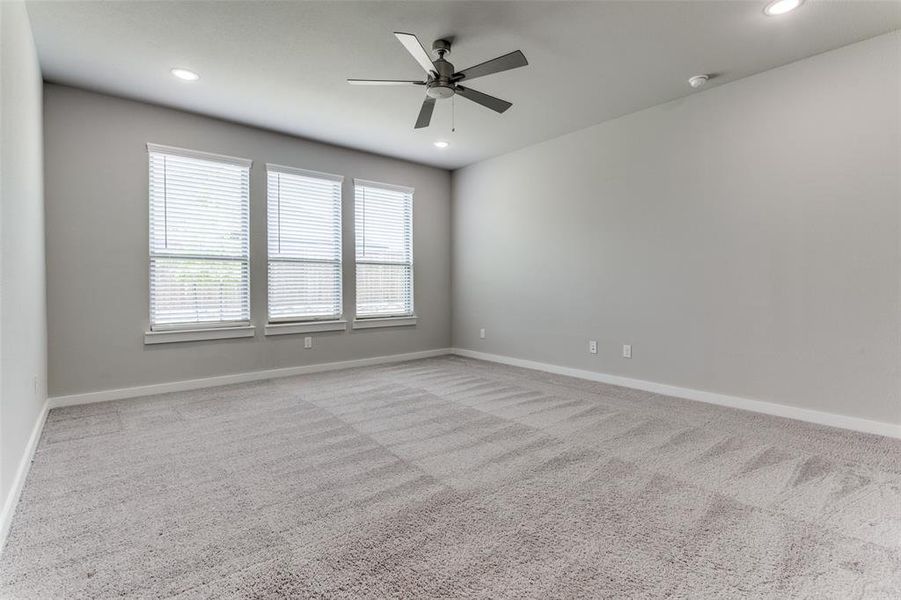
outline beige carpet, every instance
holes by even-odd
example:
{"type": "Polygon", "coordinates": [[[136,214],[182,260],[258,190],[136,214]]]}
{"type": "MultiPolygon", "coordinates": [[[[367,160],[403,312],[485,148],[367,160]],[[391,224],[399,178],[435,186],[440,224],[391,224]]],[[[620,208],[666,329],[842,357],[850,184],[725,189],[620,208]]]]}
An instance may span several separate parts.
{"type": "Polygon", "coordinates": [[[0,563],[0,597],[5,598],[629,598],[901,598],[901,442],[454,357],[450,357],[55,410],[51,412],[0,563]]]}

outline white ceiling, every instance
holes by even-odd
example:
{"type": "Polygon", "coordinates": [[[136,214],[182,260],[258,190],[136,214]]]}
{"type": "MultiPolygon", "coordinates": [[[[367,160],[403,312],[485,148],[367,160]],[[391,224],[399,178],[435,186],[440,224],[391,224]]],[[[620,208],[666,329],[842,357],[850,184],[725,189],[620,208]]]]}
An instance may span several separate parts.
{"type": "Polygon", "coordinates": [[[695,92],[685,82],[690,75],[718,73],[711,87],[901,27],[901,2],[833,1],[808,0],[798,11],[779,17],[763,16],[764,0],[733,1],[593,2],[29,2],[28,7],[45,79],[180,108],[320,140],[448,168],[455,168],[695,92]],[[531,65],[471,82],[471,87],[513,102],[514,107],[501,116],[459,97],[455,100],[457,132],[451,133],[451,100],[439,101],[430,129],[414,131],[413,126],[422,101],[423,88],[349,86],[346,77],[419,79],[424,73],[394,37],[392,31],[415,32],[428,49],[435,38],[452,36],[454,52],[448,57],[458,70],[519,48],[531,65]],[[188,67],[202,74],[199,82],[185,83],[168,74],[173,66],[188,67]],[[452,146],[440,151],[431,144],[437,139],[448,139],[452,146]]]}

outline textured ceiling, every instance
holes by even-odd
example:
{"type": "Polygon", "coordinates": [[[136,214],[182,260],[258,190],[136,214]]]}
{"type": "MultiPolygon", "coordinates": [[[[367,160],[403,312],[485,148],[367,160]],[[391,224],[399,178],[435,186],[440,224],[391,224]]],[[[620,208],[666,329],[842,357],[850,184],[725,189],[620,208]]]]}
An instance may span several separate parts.
{"type": "Polygon", "coordinates": [[[28,7],[45,79],[206,114],[320,140],[448,168],[458,167],[695,92],[685,82],[694,73],[716,73],[711,87],[901,27],[901,2],[807,1],[798,11],[779,17],[763,16],[764,1],[618,2],[29,2],[28,7]],[[452,101],[439,101],[429,130],[412,129],[424,94],[421,88],[348,86],[345,77],[419,79],[423,72],[392,35],[393,31],[415,32],[427,47],[438,37],[453,38],[451,60],[458,70],[519,48],[531,63],[527,67],[473,81],[471,87],[510,101],[515,105],[501,116],[459,97],[454,102],[456,131],[451,133],[452,101]],[[168,70],[176,65],[199,71],[202,79],[191,84],[174,79],[168,70]],[[450,147],[441,151],[431,144],[437,139],[450,140],[450,147]]]}

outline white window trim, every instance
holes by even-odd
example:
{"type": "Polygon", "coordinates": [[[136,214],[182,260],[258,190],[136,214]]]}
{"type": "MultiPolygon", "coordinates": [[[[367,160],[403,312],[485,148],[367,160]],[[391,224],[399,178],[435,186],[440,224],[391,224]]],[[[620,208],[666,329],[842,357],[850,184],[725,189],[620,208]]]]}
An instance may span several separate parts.
{"type": "Polygon", "coordinates": [[[177,147],[162,145],[148,142],[146,145],[148,153],[153,152],[182,156],[188,158],[195,158],[201,160],[215,161],[232,164],[248,168],[252,167],[253,161],[250,159],[188,149],[177,147]]]}
{"type": "Polygon", "coordinates": [[[169,329],[144,331],[144,345],[210,340],[238,338],[251,338],[255,336],[255,328],[253,324],[233,326],[218,326],[188,329],[169,329]]]}
{"type": "MultiPolygon", "coordinates": [[[[411,298],[411,310],[409,314],[391,315],[355,316],[352,325],[352,329],[362,329],[397,326],[416,325],[417,317],[415,313],[415,254],[412,247],[414,240],[411,232],[411,252],[413,257],[410,263],[410,283],[413,294],[411,298]]],[[[381,188],[386,190],[415,195],[415,187],[391,184],[358,178],[354,178],[354,191],[358,186],[363,187],[381,188]]],[[[355,251],[355,257],[354,270],[358,264],[388,265],[395,265],[399,263],[357,259],[355,251]]],[[[356,232],[354,232],[354,239],[356,244],[356,232]]],[[[356,297],[354,303],[356,310],[356,297]]]]}
{"type": "Polygon", "coordinates": [[[366,329],[405,326],[416,326],[418,317],[414,315],[406,315],[408,316],[384,317],[380,316],[376,317],[363,317],[355,319],[352,324],[352,329],[366,329]]]}
{"type": "MultiPolygon", "coordinates": [[[[340,257],[337,263],[341,268],[341,314],[337,316],[299,318],[272,319],[269,315],[269,293],[267,284],[267,324],[265,330],[265,335],[279,335],[288,334],[346,330],[346,322],[344,318],[343,233],[343,188],[340,192],[341,200],[339,209],[341,213],[341,221],[339,245],[340,249],[340,257]]],[[[267,188],[266,192],[267,204],[267,226],[268,224],[268,173],[273,172],[331,181],[343,184],[345,177],[341,175],[271,163],[266,163],[267,188]]],[[[336,264],[329,260],[292,259],[276,259],[276,262],[319,262],[331,264],[336,264]]],[[[267,233],[267,277],[271,259],[268,252],[268,230],[267,233]]]]}
{"type": "Polygon", "coordinates": [[[266,163],[266,168],[267,172],[276,172],[312,178],[335,181],[340,183],[344,181],[344,176],[335,174],[281,165],[270,163],[266,163]]]}
{"type": "Polygon", "coordinates": [[[265,336],[324,332],[335,331],[347,331],[347,321],[340,318],[340,320],[317,321],[303,322],[269,323],[265,328],[265,336]]]}
{"type": "MultiPolygon", "coordinates": [[[[251,337],[255,336],[255,326],[250,318],[246,321],[207,324],[199,323],[149,325],[144,335],[144,345],[177,342],[251,337]]],[[[154,152],[204,160],[217,161],[247,168],[249,176],[254,160],[239,157],[147,142],[146,149],[148,155],[154,152]]],[[[250,271],[251,256],[248,252],[247,262],[248,266],[248,297],[252,299],[252,277],[250,271]]],[[[147,255],[148,277],[150,268],[151,254],[147,255]]],[[[250,197],[248,198],[248,211],[251,207],[250,197]]],[[[151,308],[148,303],[148,315],[151,308]]],[[[224,257],[214,257],[219,260],[224,257]]]]}
{"type": "Polygon", "coordinates": [[[386,190],[399,192],[402,193],[408,193],[412,195],[415,193],[415,188],[411,187],[385,183],[355,178],[354,183],[354,187],[361,186],[366,187],[381,188],[386,190]]]}

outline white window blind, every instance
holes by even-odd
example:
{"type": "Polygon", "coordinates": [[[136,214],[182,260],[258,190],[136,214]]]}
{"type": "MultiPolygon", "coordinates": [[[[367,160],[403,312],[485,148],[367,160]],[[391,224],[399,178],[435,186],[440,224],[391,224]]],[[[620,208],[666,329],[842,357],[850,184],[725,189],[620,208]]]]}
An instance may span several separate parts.
{"type": "Polygon", "coordinates": [[[342,313],[342,281],[341,188],[344,177],[267,164],[268,250],[269,322],[278,322],[338,319],[342,313]]]}
{"type": "Polygon", "coordinates": [[[250,323],[249,278],[249,176],[251,161],[247,160],[148,144],[149,160],[150,236],[150,312],[151,330],[221,326],[250,323]]]}
{"type": "Polygon", "coordinates": [[[412,188],[355,180],[356,281],[356,314],[357,318],[399,316],[413,315],[413,260],[412,237],[412,188]]]}

